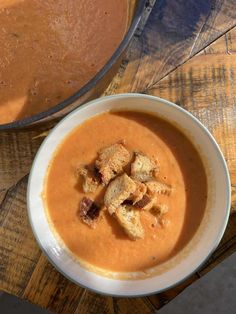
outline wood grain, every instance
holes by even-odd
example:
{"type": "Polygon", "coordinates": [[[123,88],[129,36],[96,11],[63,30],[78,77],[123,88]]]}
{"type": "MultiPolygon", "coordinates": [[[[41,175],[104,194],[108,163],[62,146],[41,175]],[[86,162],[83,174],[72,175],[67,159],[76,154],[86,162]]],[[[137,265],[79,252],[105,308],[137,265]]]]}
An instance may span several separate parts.
{"type": "Polygon", "coordinates": [[[217,0],[191,0],[187,1],[179,0],[158,0],[151,13],[147,24],[141,36],[136,37],[131,46],[121,68],[119,73],[112,82],[106,92],[108,94],[127,92],[145,92],[152,88],[155,83],[209,45],[212,42],[228,31],[236,25],[236,4],[234,0],[219,1],[217,0]]]}
{"type": "Polygon", "coordinates": [[[23,292],[26,287],[32,272],[36,266],[38,259],[41,254],[40,250],[34,239],[31,229],[28,222],[26,207],[26,191],[27,177],[24,177],[16,186],[8,191],[7,196],[1,205],[0,220],[0,237],[1,241],[0,258],[1,262],[0,275],[0,285],[1,289],[19,296],[22,296],[23,292]]]}
{"type": "Polygon", "coordinates": [[[41,143],[45,137],[46,131],[51,128],[52,124],[50,124],[43,128],[22,130],[17,132],[0,132],[0,201],[2,197],[3,198],[7,190],[14,185],[24,176],[28,173],[31,166],[36,153],[41,143]]]}
{"type": "Polygon", "coordinates": [[[22,297],[32,302],[38,304],[54,312],[61,313],[74,313],[76,310],[80,301],[84,294],[84,289],[77,286],[69,281],[64,277],[51,265],[43,254],[42,254],[38,260],[36,266],[33,271],[25,289],[22,297]]]}
{"type": "MultiPolygon", "coordinates": [[[[235,83],[236,63],[235,59],[236,47],[236,2],[232,0],[214,0],[184,1],[158,0],[154,6],[155,1],[150,1],[147,10],[152,10],[150,18],[142,34],[138,31],[116,76],[104,94],[111,94],[129,91],[142,92],[166,98],[186,108],[200,119],[213,133],[226,157],[232,181],[232,211],[236,211],[236,114],[235,83]]],[[[231,215],[225,234],[217,250],[201,270],[179,286],[155,296],[134,299],[105,297],[85,290],[68,281],[54,269],[41,252],[34,239],[28,222],[26,206],[26,195],[27,177],[36,151],[52,125],[47,125],[41,128],[0,134],[0,288],[58,313],[153,313],[177,295],[190,284],[202,276],[221,261],[236,250],[236,223],[235,214],[231,215]]]]}

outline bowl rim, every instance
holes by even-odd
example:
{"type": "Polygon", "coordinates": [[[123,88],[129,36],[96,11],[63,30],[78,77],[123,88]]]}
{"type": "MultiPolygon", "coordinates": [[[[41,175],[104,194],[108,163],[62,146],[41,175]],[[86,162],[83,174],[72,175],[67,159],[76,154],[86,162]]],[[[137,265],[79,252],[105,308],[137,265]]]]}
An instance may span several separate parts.
{"type": "Polygon", "coordinates": [[[39,122],[43,119],[57,113],[73,103],[94,87],[105,75],[109,71],[119,58],[125,50],[129,44],[137,29],[146,5],[147,0],[138,0],[136,6],[135,13],[129,28],[120,44],[110,58],[97,74],[90,79],[86,84],[75,93],[63,101],[49,109],[25,118],[21,119],[8,123],[0,124],[0,131],[9,130],[20,129],[25,127],[30,126],[37,122],[39,122]]]}
{"type": "Polygon", "coordinates": [[[39,148],[32,164],[31,170],[29,175],[27,187],[27,209],[29,221],[35,238],[42,251],[53,266],[65,277],[72,282],[81,287],[102,295],[116,297],[126,297],[130,298],[139,297],[143,297],[160,293],[173,288],[186,280],[199,270],[206,262],[216,249],[223,236],[230,216],[231,200],[231,184],[229,172],[224,156],[218,144],[213,136],[207,128],[206,126],[191,113],[185,109],[174,103],[165,99],[155,96],[138,93],[124,93],[108,96],[104,96],[88,102],[75,109],[63,118],[50,132],[44,140],[39,148]],[[37,234],[37,232],[34,226],[29,203],[30,194],[29,194],[33,172],[36,163],[41,151],[54,130],[58,128],[64,121],[79,111],[93,105],[103,101],[104,100],[108,100],[116,98],[130,98],[135,97],[144,98],[160,102],[176,109],[188,116],[188,117],[204,131],[212,143],[222,165],[226,179],[227,190],[225,190],[227,201],[223,224],[222,229],[218,231],[214,244],[202,261],[202,262],[189,273],[180,280],[162,289],[156,291],[145,293],[136,293],[131,295],[123,294],[117,294],[101,291],[82,284],[74,279],[63,271],[60,268],[52,259],[48,254],[42,244],[37,234]]]}

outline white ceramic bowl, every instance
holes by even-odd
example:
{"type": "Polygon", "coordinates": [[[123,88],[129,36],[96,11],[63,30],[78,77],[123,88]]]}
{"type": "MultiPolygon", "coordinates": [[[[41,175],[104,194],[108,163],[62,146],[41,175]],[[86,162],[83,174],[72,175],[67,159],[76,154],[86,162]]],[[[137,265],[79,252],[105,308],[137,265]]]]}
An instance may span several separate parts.
{"type": "Polygon", "coordinates": [[[28,214],[34,234],[41,248],[53,265],[65,276],[76,283],[99,293],[118,296],[140,296],[159,292],[169,288],[180,282],[197,270],[216,248],[223,235],[228,220],[230,208],[230,180],[225,160],[215,140],[206,128],[192,115],[180,107],[165,100],[155,97],[139,94],[123,94],[96,99],[82,106],[71,113],[60,122],[50,133],[41,146],[34,161],[30,175],[28,185],[27,201],[28,205],[28,214]],[[162,117],[178,126],[193,142],[202,157],[208,175],[208,194],[207,209],[202,222],[194,237],[178,256],[171,259],[164,272],[141,280],[125,280],[111,279],[88,271],[72,258],[58,241],[49,225],[46,215],[41,195],[48,165],[56,148],[70,131],[87,119],[93,116],[109,110],[125,110],[146,112],[162,117]]]}

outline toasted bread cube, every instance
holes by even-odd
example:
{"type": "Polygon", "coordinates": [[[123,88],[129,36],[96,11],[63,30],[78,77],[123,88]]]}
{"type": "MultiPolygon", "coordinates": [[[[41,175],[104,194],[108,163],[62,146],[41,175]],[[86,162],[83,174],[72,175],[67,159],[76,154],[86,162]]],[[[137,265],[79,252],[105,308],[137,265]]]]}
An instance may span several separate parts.
{"type": "Polygon", "coordinates": [[[149,211],[156,205],[156,197],[151,196],[153,197],[146,195],[148,194],[145,194],[142,199],[135,204],[134,203],[134,207],[142,210],[149,211]]]}
{"type": "Polygon", "coordinates": [[[131,195],[130,200],[132,200],[133,204],[135,204],[141,200],[142,200],[147,191],[147,189],[146,185],[138,181],[136,181],[135,184],[136,184],[136,188],[135,192],[131,195]]]}
{"type": "Polygon", "coordinates": [[[110,214],[113,214],[120,205],[131,196],[131,194],[135,192],[136,188],[136,184],[135,183],[127,174],[123,174],[115,179],[109,184],[105,193],[104,199],[104,203],[110,214]]]}
{"type": "Polygon", "coordinates": [[[146,183],[148,193],[150,194],[148,195],[162,194],[167,195],[169,196],[172,190],[172,187],[166,184],[156,181],[151,181],[146,183]]]}
{"type": "Polygon", "coordinates": [[[95,227],[95,223],[99,216],[101,208],[91,199],[86,197],[84,197],[80,202],[79,215],[82,221],[88,225],[93,228],[95,227]]]}
{"type": "Polygon", "coordinates": [[[140,216],[140,212],[128,206],[121,206],[116,210],[115,214],[114,214],[117,220],[124,230],[126,234],[131,238],[129,239],[135,240],[139,239],[144,238],[144,230],[141,223],[140,216]]]}
{"type": "Polygon", "coordinates": [[[157,167],[156,165],[150,158],[143,154],[138,152],[136,152],[135,155],[135,159],[133,163],[131,165],[131,177],[135,180],[142,182],[146,182],[152,180],[154,177],[156,170],[157,172],[157,167]]]}
{"type": "Polygon", "coordinates": [[[96,190],[99,184],[99,182],[97,179],[89,169],[83,166],[82,166],[77,169],[77,174],[83,178],[82,188],[85,193],[94,193],[96,190]]]}
{"type": "Polygon", "coordinates": [[[123,167],[127,165],[129,162],[131,157],[129,152],[121,143],[117,143],[115,144],[110,146],[99,151],[97,160],[96,160],[95,164],[101,175],[103,183],[107,185],[111,179],[112,179],[123,171],[123,167]]]}

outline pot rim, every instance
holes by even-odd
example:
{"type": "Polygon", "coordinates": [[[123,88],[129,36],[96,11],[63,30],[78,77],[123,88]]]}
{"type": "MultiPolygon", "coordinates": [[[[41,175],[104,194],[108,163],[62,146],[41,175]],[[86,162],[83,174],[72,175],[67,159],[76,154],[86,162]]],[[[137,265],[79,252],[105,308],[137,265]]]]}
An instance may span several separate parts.
{"type": "Polygon", "coordinates": [[[63,101],[51,108],[34,115],[18,120],[8,123],[0,124],[0,131],[7,130],[11,130],[23,128],[31,125],[41,120],[61,111],[62,110],[73,103],[94,87],[105,75],[112,67],[116,62],[127,47],[131,40],[134,34],[137,29],[146,4],[146,0],[139,0],[135,12],[132,22],[127,32],[119,46],[113,54],[109,60],[97,74],[88,82],[80,89],[75,93],[63,101]]]}

